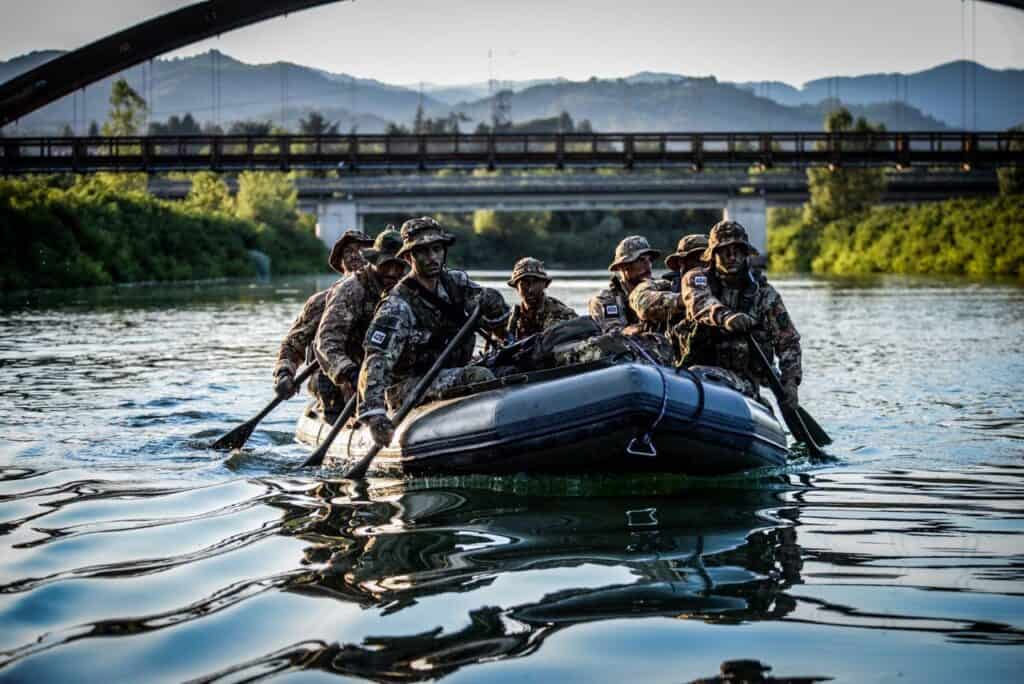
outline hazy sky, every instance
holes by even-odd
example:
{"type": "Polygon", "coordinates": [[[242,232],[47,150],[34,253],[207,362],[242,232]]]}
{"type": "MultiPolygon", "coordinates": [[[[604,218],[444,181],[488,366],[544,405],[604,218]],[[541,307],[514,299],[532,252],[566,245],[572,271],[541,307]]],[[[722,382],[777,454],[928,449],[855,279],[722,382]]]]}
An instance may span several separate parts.
{"type": "MultiPolygon", "coordinates": [[[[175,55],[193,54],[214,47],[246,62],[288,61],[395,83],[461,83],[487,80],[492,72],[500,81],[561,76],[576,80],[623,76],[645,70],[714,76],[731,81],[772,79],[797,84],[822,76],[917,70],[966,56],[994,68],[1024,68],[1024,11],[978,2],[955,0],[800,0],[655,0],[638,2],[583,0],[493,2],[489,0],[360,0],[329,5],[269,21],[185,48],[175,55]],[[964,50],[962,12],[967,16],[967,35],[975,38],[964,50]]],[[[0,30],[0,60],[43,48],[71,49],[152,16],[190,4],[189,0],[0,0],[4,20],[0,30]]]]}

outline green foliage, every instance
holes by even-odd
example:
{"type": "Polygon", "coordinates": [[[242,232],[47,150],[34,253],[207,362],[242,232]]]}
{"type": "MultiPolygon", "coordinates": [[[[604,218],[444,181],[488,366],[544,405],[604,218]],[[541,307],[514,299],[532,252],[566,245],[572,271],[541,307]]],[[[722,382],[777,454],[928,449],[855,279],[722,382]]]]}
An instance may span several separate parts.
{"type": "Polygon", "coordinates": [[[144,121],[147,108],[146,101],[123,78],[118,80],[113,84],[109,100],[111,107],[108,116],[108,120],[103,127],[103,136],[133,136],[138,134],[144,121]]]}
{"type": "Polygon", "coordinates": [[[149,135],[198,135],[202,133],[201,127],[195,120],[191,113],[186,113],[181,119],[177,115],[173,115],[168,119],[166,123],[158,122],[151,122],[149,125],[149,135]]]}
{"type": "Polygon", "coordinates": [[[186,206],[202,213],[215,213],[232,214],[234,210],[234,200],[227,185],[218,174],[210,171],[202,171],[193,175],[191,189],[185,201],[186,206]]]}
{"type": "Polygon", "coordinates": [[[220,211],[212,213],[186,202],[166,202],[111,181],[116,174],[99,175],[69,183],[57,177],[31,177],[0,180],[0,237],[6,249],[0,251],[0,290],[40,287],[80,287],[124,282],[186,280],[256,275],[248,250],[258,249],[270,255],[275,273],[323,271],[326,261],[325,249],[313,233],[311,219],[294,216],[290,226],[274,226],[241,219],[220,211]]]}
{"type": "MultiPolygon", "coordinates": [[[[998,169],[997,174],[1000,192],[1003,195],[1019,194],[1024,193],[1024,166],[1018,165],[998,169]]],[[[1010,149],[1018,151],[1024,150],[1024,137],[1013,139],[1010,143],[1010,149]]],[[[1020,133],[1024,134],[1024,125],[1010,128],[1010,132],[1020,133]]]]}
{"type": "Polygon", "coordinates": [[[272,172],[244,171],[239,176],[236,214],[239,218],[280,227],[293,225],[297,217],[297,191],[292,181],[284,173],[272,172]]]}

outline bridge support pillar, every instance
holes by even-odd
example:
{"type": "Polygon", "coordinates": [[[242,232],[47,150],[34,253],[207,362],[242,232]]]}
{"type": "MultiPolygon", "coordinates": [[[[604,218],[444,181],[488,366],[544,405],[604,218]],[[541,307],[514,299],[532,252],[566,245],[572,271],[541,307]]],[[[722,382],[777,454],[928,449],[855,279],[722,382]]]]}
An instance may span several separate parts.
{"type": "Polygon", "coordinates": [[[323,200],[317,203],[316,212],[318,219],[316,229],[317,235],[329,249],[345,231],[352,229],[363,230],[363,217],[359,214],[357,204],[354,200],[336,200],[323,200]]]}
{"type": "Polygon", "coordinates": [[[753,195],[749,196],[738,196],[729,198],[723,215],[723,219],[739,222],[746,230],[751,243],[762,255],[767,255],[767,202],[763,196],[753,195]]]}

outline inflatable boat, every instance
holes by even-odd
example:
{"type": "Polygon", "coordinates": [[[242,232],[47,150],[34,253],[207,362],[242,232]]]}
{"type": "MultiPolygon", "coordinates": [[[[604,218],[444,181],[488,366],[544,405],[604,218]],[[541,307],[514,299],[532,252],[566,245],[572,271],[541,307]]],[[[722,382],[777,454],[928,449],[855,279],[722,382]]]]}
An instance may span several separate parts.
{"type": "MultiPolygon", "coordinates": [[[[722,383],[702,379],[687,371],[640,363],[596,363],[505,376],[495,381],[453,389],[439,399],[416,408],[396,431],[392,442],[377,455],[372,470],[391,475],[630,472],[666,472],[697,475],[718,475],[784,464],[789,456],[785,431],[769,408],[722,383]]],[[[369,431],[352,422],[340,432],[324,460],[325,467],[343,468],[366,454],[373,444],[369,431]]],[[[315,448],[331,429],[311,407],[299,419],[296,440],[315,448]]]]}

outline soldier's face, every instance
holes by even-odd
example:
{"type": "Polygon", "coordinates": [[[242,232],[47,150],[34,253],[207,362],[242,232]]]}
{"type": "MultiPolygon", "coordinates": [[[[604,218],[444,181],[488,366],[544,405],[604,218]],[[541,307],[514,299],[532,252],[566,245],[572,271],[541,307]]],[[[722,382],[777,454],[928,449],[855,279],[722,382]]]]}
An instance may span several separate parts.
{"type": "Polygon", "coordinates": [[[650,254],[645,254],[636,260],[622,267],[621,272],[625,281],[631,285],[635,285],[651,277],[652,269],[652,258],[650,254]]]}
{"type": "Polygon", "coordinates": [[[543,299],[545,290],[548,284],[546,280],[540,278],[530,277],[525,277],[516,282],[516,288],[521,298],[528,308],[535,308],[540,305],[543,299]]]}
{"type": "Polygon", "coordinates": [[[346,274],[356,271],[365,266],[366,262],[363,256],[361,247],[356,244],[349,244],[344,247],[342,251],[342,261],[343,269],[346,274]]]}
{"type": "Polygon", "coordinates": [[[446,246],[438,241],[424,246],[413,248],[409,254],[409,259],[412,267],[417,276],[428,278],[435,278],[439,276],[445,261],[446,251],[446,246]]]}
{"type": "Polygon", "coordinates": [[[685,257],[683,261],[682,270],[681,272],[685,274],[687,272],[702,265],[700,252],[697,254],[685,257]]]}
{"type": "Polygon", "coordinates": [[[408,269],[408,264],[394,259],[390,259],[382,264],[377,266],[376,270],[386,291],[392,289],[397,282],[404,276],[408,269]]]}
{"type": "Polygon", "coordinates": [[[716,270],[720,273],[730,275],[737,275],[743,271],[747,265],[747,251],[742,245],[733,243],[717,249],[714,254],[714,261],[716,270]]]}

